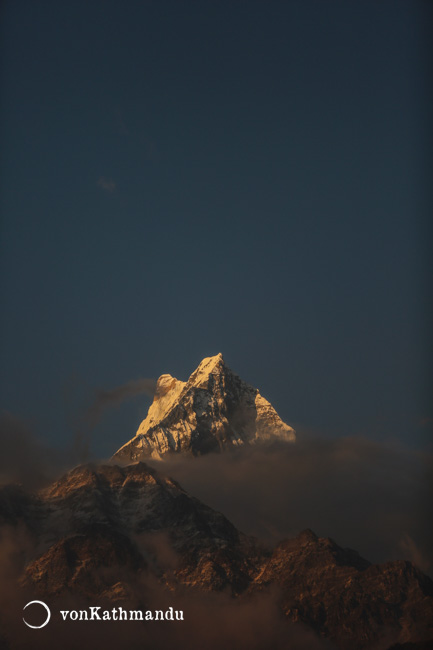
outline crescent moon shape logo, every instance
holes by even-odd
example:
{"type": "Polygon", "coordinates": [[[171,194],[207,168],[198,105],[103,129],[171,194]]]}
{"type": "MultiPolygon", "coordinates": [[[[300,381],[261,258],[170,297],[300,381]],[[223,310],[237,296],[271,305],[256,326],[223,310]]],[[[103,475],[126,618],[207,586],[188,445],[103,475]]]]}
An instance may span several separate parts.
{"type": "Polygon", "coordinates": [[[51,617],[51,612],[49,608],[44,602],[37,600],[33,600],[26,604],[24,608],[23,607],[23,612],[29,605],[36,604],[40,604],[46,609],[47,615],[45,622],[38,626],[32,625],[27,622],[23,616],[23,619],[24,623],[29,627],[33,629],[39,629],[47,625],[51,617]]]}

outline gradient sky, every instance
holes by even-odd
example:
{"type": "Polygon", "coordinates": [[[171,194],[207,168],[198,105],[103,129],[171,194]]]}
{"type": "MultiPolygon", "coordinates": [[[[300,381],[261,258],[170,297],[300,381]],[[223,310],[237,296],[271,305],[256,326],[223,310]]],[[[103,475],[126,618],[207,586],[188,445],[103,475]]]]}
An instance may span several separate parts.
{"type": "MultiPolygon", "coordinates": [[[[221,351],[230,367],[261,390],[288,422],[300,430],[331,436],[362,434],[380,440],[392,438],[413,445],[425,445],[432,430],[430,391],[431,266],[428,222],[431,216],[431,35],[432,3],[413,0],[303,1],[80,1],[9,1],[1,4],[1,408],[27,420],[40,436],[61,446],[70,438],[73,418],[94,387],[112,388],[139,377],[157,377],[165,371],[185,380],[202,358],[221,351]]],[[[141,397],[105,415],[92,440],[95,454],[109,454],[133,435],[147,409],[148,399],[141,397]]]]}

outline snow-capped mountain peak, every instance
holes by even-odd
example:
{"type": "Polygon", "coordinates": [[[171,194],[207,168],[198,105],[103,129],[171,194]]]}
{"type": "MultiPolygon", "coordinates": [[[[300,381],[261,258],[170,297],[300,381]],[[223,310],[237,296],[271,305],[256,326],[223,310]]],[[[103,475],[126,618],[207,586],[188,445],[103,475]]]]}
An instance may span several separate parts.
{"type": "Polygon", "coordinates": [[[167,452],[184,452],[196,455],[248,444],[254,444],[272,439],[280,439],[291,442],[295,440],[295,431],[282,421],[273,407],[256,389],[242,380],[225,363],[220,353],[214,356],[204,358],[186,382],[180,381],[168,374],[161,375],[158,381],[154,400],[135,437],[119,449],[114,456],[115,460],[135,461],[150,457],[161,459],[167,452]]]}
{"type": "Polygon", "coordinates": [[[215,375],[220,374],[224,371],[226,367],[221,353],[216,354],[218,355],[204,358],[196,369],[189,378],[188,383],[194,384],[195,386],[200,387],[207,385],[210,375],[215,375]]]}

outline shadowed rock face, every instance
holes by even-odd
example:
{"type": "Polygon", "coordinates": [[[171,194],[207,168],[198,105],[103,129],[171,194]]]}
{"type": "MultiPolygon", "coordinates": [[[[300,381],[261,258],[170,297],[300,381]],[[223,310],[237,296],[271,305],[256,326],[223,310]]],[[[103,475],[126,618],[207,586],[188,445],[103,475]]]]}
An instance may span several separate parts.
{"type": "Polygon", "coordinates": [[[260,395],[259,391],[243,381],[227,367],[221,354],[204,359],[185,383],[167,375],[159,377],[155,396],[146,418],[141,424],[135,437],[118,450],[113,458],[117,461],[130,462],[151,457],[159,459],[168,453],[181,452],[199,455],[214,451],[220,451],[233,447],[276,439],[295,441],[295,431],[282,421],[269,402],[260,395]]]}
{"type": "Polygon", "coordinates": [[[252,593],[277,584],[281,590],[280,605],[286,617],[293,621],[304,623],[322,635],[332,640],[340,648],[366,648],[382,641],[381,647],[388,647],[388,640],[415,641],[433,637],[433,582],[409,562],[399,561],[376,565],[370,564],[355,551],[339,547],[333,540],[320,538],[310,531],[304,531],[297,538],[283,541],[279,544],[249,588],[252,593]]]}
{"type": "Polygon", "coordinates": [[[34,541],[34,557],[25,568],[25,582],[34,585],[42,593],[57,594],[66,588],[87,595],[110,595],[110,591],[119,581],[131,585],[139,573],[144,578],[149,575],[178,584],[193,585],[212,590],[227,589],[235,594],[243,591],[257,572],[255,558],[254,541],[241,534],[225,517],[189,495],[173,480],[161,476],[143,462],[126,467],[110,466],[79,466],[31,498],[23,492],[13,493],[11,502],[11,490],[0,492],[0,522],[9,525],[24,522],[34,541]],[[166,555],[170,556],[170,570],[166,569],[166,555]]]}
{"type": "Polygon", "coordinates": [[[38,596],[59,596],[67,592],[93,604],[99,600],[134,603],[140,606],[147,600],[149,587],[178,594],[225,591],[243,602],[253,602],[262,596],[276,599],[287,624],[296,623],[306,626],[338,649],[387,648],[396,643],[421,643],[433,638],[433,583],[409,562],[391,562],[373,566],[355,551],[341,548],[331,539],[318,538],[312,531],[304,531],[295,538],[283,541],[272,551],[239,532],[225,517],[189,495],[176,483],[143,463],[129,466],[79,466],[48,487],[32,495],[11,487],[0,490],[0,528],[27,530],[33,544],[22,559],[21,583],[38,596]]]}

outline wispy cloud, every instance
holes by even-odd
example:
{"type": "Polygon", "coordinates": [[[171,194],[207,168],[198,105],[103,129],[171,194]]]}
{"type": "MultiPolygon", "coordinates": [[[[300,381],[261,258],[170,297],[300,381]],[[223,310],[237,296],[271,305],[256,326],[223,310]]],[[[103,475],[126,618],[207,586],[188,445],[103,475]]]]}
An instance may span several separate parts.
{"type": "Polygon", "coordinates": [[[116,189],[116,184],[112,179],[108,179],[102,176],[100,176],[97,182],[97,185],[103,189],[103,190],[108,192],[111,193],[116,189]]]}
{"type": "Polygon", "coordinates": [[[0,485],[5,483],[16,482],[23,484],[27,488],[41,487],[48,479],[52,480],[54,476],[76,462],[79,458],[70,450],[60,450],[50,447],[36,436],[27,422],[8,412],[2,412],[0,416],[0,485]]]}
{"type": "Polygon", "coordinates": [[[110,389],[95,389],[93,401],[86,411],[85,416],[85,420],[93,427],[97,424],[103,412],[107,409],[114,406],[118,406],[126,400],[137,395],[146,394],[153,398],[156,388],[156,380],[148,378],[141,378],[136,380],[132,380],[120,386],[110,389]]]}
{"type": "MultiPolygon", "coordinates": [[[[75,403],[72,407],[68,406],[68,423],[73,435],[72,441],[74,454],[78,457],[79,462],[89,462],[93,456],[91,449],[91,440],[95,429],[106,411],[119,406],[124,402],[139,395],[146,395],[153,398],[156,390],[156,380],[149,378],[139,378],[110,389],[98,388],[92,390],[84,386],[84,394],[81,398],[77,395],[78,399],[81,404],[75,403]]],[[[65,392],[66,406],[71,398],[75,402],[73,395],[74,389],[72,385],[65,392]]]]}
{"type": "Polygon", "coordinates": [[[300,436],[296,445],[277,445],[266,448],[239,449],[235,454],[210,454],[192,459],[178,455],[164,460],[164,471],[180,483],[184,489],[217,510],[222,512],[241,530],[272,543],[293,535],[309,527],[320,536],[331,536],[341,545],[354,548],[370,561],[377,562],[395,559],[410,559],[425,571],[433,568],[433,528],[429,516],[433,483],[433,454],[358,437],[347,437],[336,439],[304,439],[300,436]]]}

